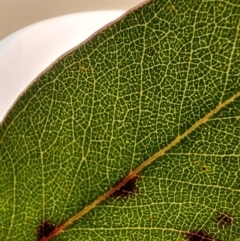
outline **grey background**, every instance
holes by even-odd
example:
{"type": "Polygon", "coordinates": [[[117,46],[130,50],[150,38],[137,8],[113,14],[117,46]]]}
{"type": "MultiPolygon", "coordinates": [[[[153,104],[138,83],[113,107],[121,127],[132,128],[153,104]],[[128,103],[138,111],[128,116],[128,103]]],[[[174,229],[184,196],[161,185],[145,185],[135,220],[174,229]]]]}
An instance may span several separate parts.
{"type": "Polygon", "coordinates": [[[72,13],[85,11],[108,10],[126,10],[131,8],[144,1],[142,0],[0,0],[0,40],[13,32],[30,24],[49,18],[67,14],[72,13]]]}

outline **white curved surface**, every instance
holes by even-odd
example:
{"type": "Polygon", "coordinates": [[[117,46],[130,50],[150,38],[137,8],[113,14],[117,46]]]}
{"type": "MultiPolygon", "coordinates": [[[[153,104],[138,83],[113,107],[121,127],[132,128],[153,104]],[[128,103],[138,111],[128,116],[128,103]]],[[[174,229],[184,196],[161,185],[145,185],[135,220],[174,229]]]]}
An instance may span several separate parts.
{"type": "Polygon", "coordinates": [[[8,111],[18,97],[35,78],[45,69],[60,56],[67,51],[71,49],[86,39],[92,34],[105,25],[110,22],[121,16],[126,11],[100,11],[96,12],[89,12],[73,14],[50,19],[31,25],[12,34],[0,41],[0,123],[8,111]]]}

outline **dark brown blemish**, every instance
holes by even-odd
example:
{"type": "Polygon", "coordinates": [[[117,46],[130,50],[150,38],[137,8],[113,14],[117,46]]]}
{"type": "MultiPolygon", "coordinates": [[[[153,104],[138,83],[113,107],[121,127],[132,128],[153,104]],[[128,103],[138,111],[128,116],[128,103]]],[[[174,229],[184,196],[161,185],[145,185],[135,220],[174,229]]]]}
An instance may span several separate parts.
{"type": "MultiPolygon", "coordinates": [[[[136,176],[134,177],[128,181],[122,186],[109,196],[115,198],[120,198],[118,197],[124,198],[136,193],[136,189],[137,189],[136,185],[136,181],[138,177],[136,176]]],[[[115,185],[116,187],[120,182],[121,184],[122,180],[115,185]]]]}
{"type": "Polygon", "coordinates": [[[217,218],[217,223],[218,225],[222,225],[226,226],[227,225],[231,225],[233,220],[232,217],[231,217],[228,215],[221,213],[223,214],[220,214],[217,218]]]}
{"type": "Polygon", "coordinates": [[[37,230],[37,240],[39,241],[43,238],[46,237],[56,229],[56,228],[55,224],[48,222],[50,221],[46,221],[42,223],[41,223],[37,230]]]}
{"type": "Polygon", "coordinates": [[[202,169],[202,171],[206,171],[207,170],[205,166],[203,166],[202,169]]]}
{"type": "Polygon", "coordinates": [[[153,47],[150,47],[147,52],[147,56],[148,55],[152,57],[155,55],[155,51],[153,47]]]}
{"type": "Polygon", "coordinates": [[[188,241],[214,241],[216,240],[212,238],[207,234],[202,231],[203,230],[198,230],[200,231],[186,233],[186,235],[188,239],[188,241]]]}

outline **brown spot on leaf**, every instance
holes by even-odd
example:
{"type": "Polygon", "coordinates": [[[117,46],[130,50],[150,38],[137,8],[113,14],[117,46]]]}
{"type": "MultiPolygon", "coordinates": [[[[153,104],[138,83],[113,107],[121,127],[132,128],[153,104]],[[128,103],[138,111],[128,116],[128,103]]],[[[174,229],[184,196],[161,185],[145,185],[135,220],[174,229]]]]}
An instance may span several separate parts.
{"type": "Polygon", "coordinates": [[[152,58],[154,56],[156,52],[153,47],[150,47],[147,51],[147,55],[151,56],[152,58]]]}
{"type": "Polygon", "coordinates": [[[170,12],[176,11],[175,6],[173,4],[169,4],[171,5],[168,5],[168,8],[170,12]]]}
{"type": "Polygon", "coordinates": [[[80,65],[79,68],[80,71],[82,71],[86,70],[84,66],[80,65]]]}
{"type": "MultiPolygon", "coordinates": [[[[122,198],[128,197],[129,196],[135,193],[136,193],[136,181],[138,177],[136,176],[134,177],[129,180],[122,186],[110,195],[110,197],[117,198],[121,197],[122,198]]],[[[122,179],[120,182],[115,185],[115,187],[119,185],[122,181],[122,179]]]]}
{"type": "Polygon", "coordinates": [[[233,220],[232,217],[231,217],[228,215],[221,213],[223,214],[221,214],[217,217],[217,221],[218,225],[231,225],[233,220]]]}
{"type": "Polygon", "coordinates": [[[50,221],[46,221],[42,223],[41,223],[37,230],[37,240],[39,241],[43,238],[46,237],[56,229],[56,228],[55,224],[48,222],[50,221]]]}
{"type": "Polygon", "coordinates": [[[61,144],[58,140],[55,144],[57,146],[61,146],[61,144]]]}
{"type": "Polygon", "coordinates": [[[188,241],[214,241],[216,240],[212,238],[207,234],[203,231],[202,230],[198,230],[200,231],[186,233],[186,235],[188,239],[188,241]]]}
{"type": "Polygon", "coordinates": [[[203,166],[202,169],[202,171],[206,171],[207,170],[205,166],[203,166]]]}

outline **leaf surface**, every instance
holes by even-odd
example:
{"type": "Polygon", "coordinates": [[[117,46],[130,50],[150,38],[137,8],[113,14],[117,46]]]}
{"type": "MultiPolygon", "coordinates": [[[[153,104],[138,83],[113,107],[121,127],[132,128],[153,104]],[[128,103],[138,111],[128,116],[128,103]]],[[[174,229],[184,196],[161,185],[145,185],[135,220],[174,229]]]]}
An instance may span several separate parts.
{"type": "Polygon", "coordinates": [[[240,72],[240,5],[238,0],[224,1],[182,1],[166,1],[154,0],[125,16],[70,52],[59,60],[39,77],[18,100],[5,119],[0,128],[1,173],[0,178],[0,240],[32,241],[98,240],[152,240],[189,241],[210,240],[232,241],[240,238],[240,72]]]}

